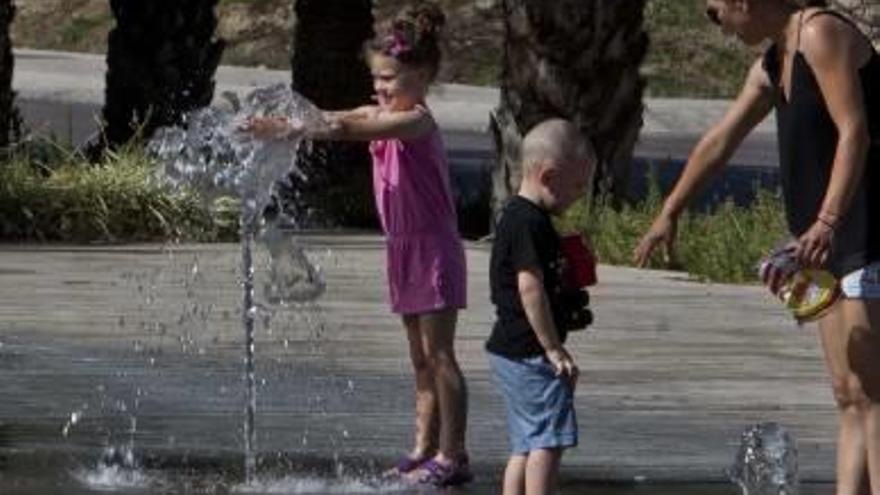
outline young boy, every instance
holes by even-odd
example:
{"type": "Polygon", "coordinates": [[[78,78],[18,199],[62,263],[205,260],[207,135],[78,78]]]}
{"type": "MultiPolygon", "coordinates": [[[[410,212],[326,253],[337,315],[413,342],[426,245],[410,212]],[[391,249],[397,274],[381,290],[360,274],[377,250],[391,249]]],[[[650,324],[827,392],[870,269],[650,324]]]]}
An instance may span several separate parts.
{"type": "Polygon", "coordinates": [[[574,446],[579,442],[572,397],[579,370],[563,345],[568,330],[585,324],[572,324],[569,314],[588,311],[582,307],[572,308],[562,283],[566,266],[561,254],[560,239],[551,222],[550,215],[562,212],[586,192],[595,160],[594,150],[569,121],[553,119],[541,123],[528,132],[522,143],[523,178],[518,194],[505,205],[497,224],[490,265],[491,302],[496,306],[497,319],[486,345],[494,379],[505,397],[512,454],[505,468],[503,495],[529,495],[554,493],[562,450],[574,446]]]}

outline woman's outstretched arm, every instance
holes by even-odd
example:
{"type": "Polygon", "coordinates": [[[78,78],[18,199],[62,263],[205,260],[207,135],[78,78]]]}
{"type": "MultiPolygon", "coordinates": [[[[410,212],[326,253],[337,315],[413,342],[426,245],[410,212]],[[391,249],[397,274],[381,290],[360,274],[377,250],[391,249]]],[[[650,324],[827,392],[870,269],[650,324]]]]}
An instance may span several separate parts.
{"type": "Polygon", "coordinates": [[[726,163],[750,131],[763,120],[772,109],[776,93],[760,59],[752,67],[740,93],[723,118],[702,137],[691,153],[682,173],[673,190],[667,198],[661,211],[646,234],[642,238],[633,253],[633,261],[640,267],[645,265],[654,249],[662,242],[666,249],[667,263],[672,260],[678,217],[690,201],[704,186],[726,163]]]}

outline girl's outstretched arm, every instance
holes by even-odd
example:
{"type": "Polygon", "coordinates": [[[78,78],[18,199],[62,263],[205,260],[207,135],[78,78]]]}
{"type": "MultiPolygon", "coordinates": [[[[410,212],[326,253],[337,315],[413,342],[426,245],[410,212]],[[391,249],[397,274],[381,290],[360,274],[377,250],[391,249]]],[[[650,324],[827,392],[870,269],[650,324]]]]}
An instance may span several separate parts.
{"type": "Polygon", "coordinates": [[[352,119],[354,120],[368,118],[379,111],[378,107],[374,105],[367,105],[351,109],[345,110],[325,111],[323,112],[326,118],[335,120],[352,119]]]}
{"type": "Polygon", "coordinates": [[[340,121],[352,121],[370,118],[378,112],[378,106],[363,106],[352,109],[332,111],[323,111],[324,118],[329,124],[329,129],[316,133],[312,133],[307,129],[288,120],[280,117],[254,117],[250,118],[240,126],[239,130],[251,133],[255,138],[266,140],[296,138],[306,135],[319,139],[336,131],[340,121]]]}
{"type": "Polygon", "coordinates": [[[377,109],[362,113],[345,115],[334,118],[333,114],[328,115],[332,121],[329,131],[318,133],[312,137],[319,139],[340,140],[367,141],[392,138],[407,139],[417,138],[426,134],[432,130],[436,124],[428,111],[422,107],[417,107],[410,110],[402,111],[381,111],[377,109]]]}
{"type": "Polygon", "coordinates": [[[285,119],[275,118],[257,118],[251,119],[241,127],[242,131],[249,132],[259,139],[281,139],[304,135],[310,139],[330,140],[368,141],[393,138],[410,139],[422,136],[431,131],[436,124],[428,111],[423,106],[404,111],[380,111],[378,107],[367,106],[347,111],[325,112],[325,116],[329,125],[324,129],[316,130],[294,127],[285,119]]]}

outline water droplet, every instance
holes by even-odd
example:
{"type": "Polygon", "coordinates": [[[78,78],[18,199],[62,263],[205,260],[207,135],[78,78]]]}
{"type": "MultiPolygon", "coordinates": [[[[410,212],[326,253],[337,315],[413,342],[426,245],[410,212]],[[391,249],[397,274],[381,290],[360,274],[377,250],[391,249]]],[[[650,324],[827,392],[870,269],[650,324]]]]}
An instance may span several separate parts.
{"type": "Polygon", "coordinates": [[[81,411],[75,411],[70,414],[68,421],[65,424],[62,429],[62,436],[66,438],[68,436],[70,429],[78,423],[81,417],[82,413],[81,411]]]}

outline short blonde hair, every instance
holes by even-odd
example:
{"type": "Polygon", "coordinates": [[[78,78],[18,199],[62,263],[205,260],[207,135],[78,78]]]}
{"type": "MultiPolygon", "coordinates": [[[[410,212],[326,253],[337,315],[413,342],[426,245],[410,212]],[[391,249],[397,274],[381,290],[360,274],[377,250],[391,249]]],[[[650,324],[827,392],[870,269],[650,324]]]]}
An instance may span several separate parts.
{"type": "Polygon", "coordinates": [[[539,164],[548,160],[558,162],[571,161],[581,159],[595,161],[595,152],[592,145],[569,120],[558,118],[552,118],[539,123],[528,131],[522,141],[521,152],[523,171],[528,172],[532,170],[539,164]]]}

